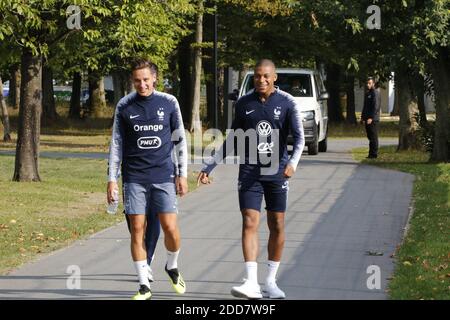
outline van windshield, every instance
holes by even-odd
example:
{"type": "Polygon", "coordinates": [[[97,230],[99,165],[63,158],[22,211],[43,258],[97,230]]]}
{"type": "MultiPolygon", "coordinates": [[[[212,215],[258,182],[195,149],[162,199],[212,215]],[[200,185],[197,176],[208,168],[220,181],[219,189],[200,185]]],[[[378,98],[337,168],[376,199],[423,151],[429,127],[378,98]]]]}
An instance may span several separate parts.
{"type": "MultiPolygon", "coordinates": [[[[280,89],[291,94],[292,96],[297,97],[313,97],[311,82],[311,78],[309,74],[280,73],[277,73],[278,77],[275,83],[280,89]]],[[[245,93],[246,93],[255,87],[253,83],[254,79],[253,75],[249,75],[247,82],[245,86],[245,93]]]]}

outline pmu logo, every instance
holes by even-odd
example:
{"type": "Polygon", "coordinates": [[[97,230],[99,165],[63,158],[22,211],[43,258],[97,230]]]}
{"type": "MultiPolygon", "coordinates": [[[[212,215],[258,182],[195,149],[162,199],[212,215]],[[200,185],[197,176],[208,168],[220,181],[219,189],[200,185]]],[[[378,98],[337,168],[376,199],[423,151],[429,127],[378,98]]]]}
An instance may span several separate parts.
{"type": "Polygon", "coordinates": [[[159,137],[155,136],[151,136],[149,137],[142,137],[137,140],[138,147],[141,149],[152,149],[159,148],[161,145],[161,140],[159,137]]]}
{"type": "Polygon", "coordinates": [[[258,135],[262,136],[263,137],[270,136],[272,132],[272,128],[270,123],[264,119],[257,124],[257,129],[258,135]]]}

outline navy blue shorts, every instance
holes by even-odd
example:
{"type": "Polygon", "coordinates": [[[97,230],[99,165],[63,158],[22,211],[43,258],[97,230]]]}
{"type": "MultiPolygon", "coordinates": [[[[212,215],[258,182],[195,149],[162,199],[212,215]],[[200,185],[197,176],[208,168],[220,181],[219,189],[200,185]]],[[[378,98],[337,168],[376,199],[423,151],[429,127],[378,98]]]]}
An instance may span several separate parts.
{"type": "Polygon", "coordinates": [[[282,212],[286,211],[289,186],[289,181],[287,180],[268,181],[252,180],[238,181],[238,189],[240,210],[249,209],[253,209],[261,212],[261,208],[263,196],[265,200],[266,206],[265,208],[267,211],[282,212]]]}

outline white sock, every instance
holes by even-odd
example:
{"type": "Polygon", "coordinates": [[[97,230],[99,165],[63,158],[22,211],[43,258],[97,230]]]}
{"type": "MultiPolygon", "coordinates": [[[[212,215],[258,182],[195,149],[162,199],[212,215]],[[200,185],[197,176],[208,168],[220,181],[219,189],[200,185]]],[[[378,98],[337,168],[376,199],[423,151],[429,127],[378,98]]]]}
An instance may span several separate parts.
{"type": "Polygon", "coordinates": [[[177,268],[177,261],[180,250],[179,250],[175,252],[167,251],[167,269],[169,270],[177,268]]]}
{"type": "Polygon", "coordinates": [[[148,278],[148,271],[147,260],[143,260],[141,261],[134,261],[134,263],[138,277],[140,286],[141,285],[145,285],[149,288],[150,288],[150,284],[148,278]]]}
{"type": "Polygon", "coordinates": [[[258,284],[257,275],[257,262],[253,261],[249,261],[251,262],[245,262],[247,275],[247,280],[253,282],[254,284],[258,284]]]}
{"type": "Polygon", "coordinates": [[[268,274],[266,280],[266,284],[268,284],[275,283],[276,279],[276,274],[278,270],[280,263],[280,262],[275,261],[271,261],[269,260],[267,265],[268,267],[268,274]]]}

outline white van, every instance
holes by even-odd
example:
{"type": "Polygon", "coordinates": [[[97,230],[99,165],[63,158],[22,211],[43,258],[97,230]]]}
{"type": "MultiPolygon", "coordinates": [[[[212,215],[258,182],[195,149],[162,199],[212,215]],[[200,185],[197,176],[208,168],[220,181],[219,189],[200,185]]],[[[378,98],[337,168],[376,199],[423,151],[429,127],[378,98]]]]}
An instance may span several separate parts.
{"type": "MultiPolygon", "coordinates": [[[[308,154],[312,155],[316,155],[320,152],[327,152],[327,139],[328,117],[327,102],[328,94],[323,83],[322,77],[318,71],[309,69],[277,68],[277,73],[278,77],[275,84],[280,89],[289,93],[298,101],[302,115],[306,144],[308,148],[308,154]]],[[[248,71],[245,76],[238,94],[234,96],[230,95],[231,100],[235,100],[244,95],[254,88],[253,83],[253,71],[248,71]]],[[[288,143],[293,144],[292,136],[289,136],[288,143]]]]}

